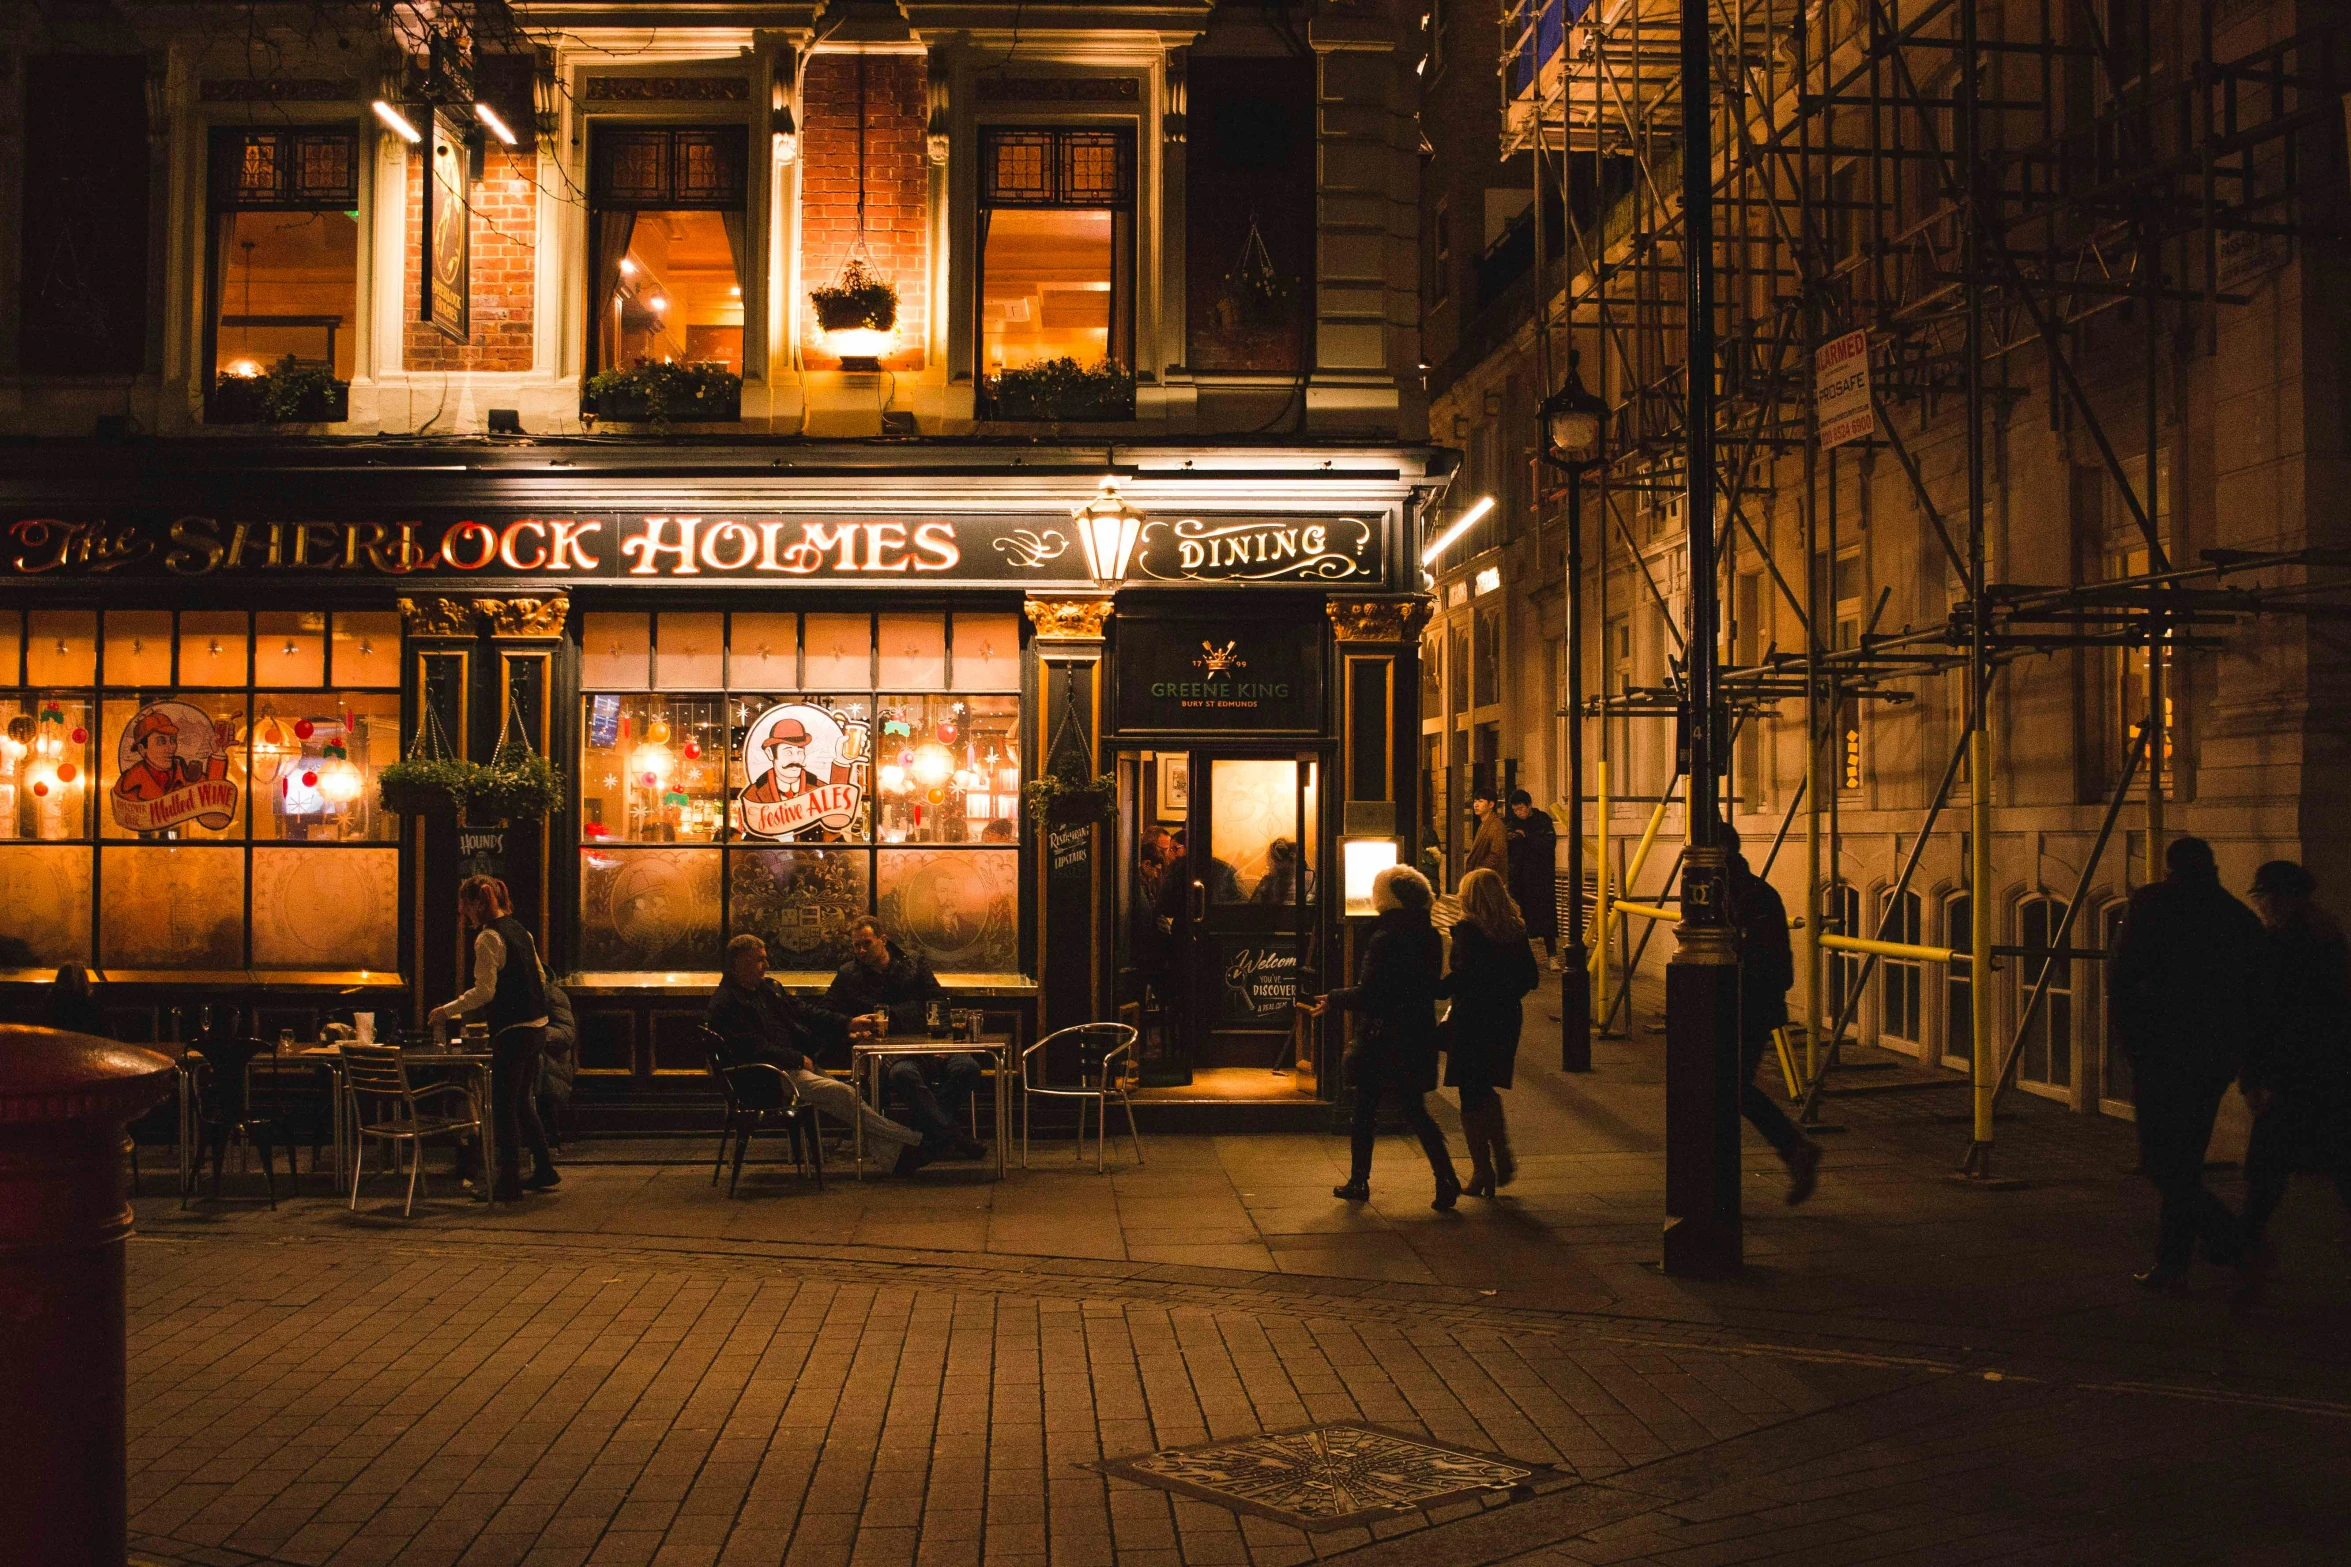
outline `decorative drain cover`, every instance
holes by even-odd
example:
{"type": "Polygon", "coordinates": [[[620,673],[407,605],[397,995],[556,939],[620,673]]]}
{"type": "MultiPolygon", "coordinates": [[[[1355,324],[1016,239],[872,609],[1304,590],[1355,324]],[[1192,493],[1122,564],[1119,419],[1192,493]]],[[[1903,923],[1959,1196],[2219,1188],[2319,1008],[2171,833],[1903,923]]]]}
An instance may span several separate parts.
{"type": "Polygon", "coordinates": [[[1312,1531],[1349,1527],[1484,1492],[1517,1492],[1550,1466],[1516,1461],[1361,1424],[1331,1423],[1294,1430],[1224,1440],[1102,1462],[1098,1470],[1312,1531]]]}

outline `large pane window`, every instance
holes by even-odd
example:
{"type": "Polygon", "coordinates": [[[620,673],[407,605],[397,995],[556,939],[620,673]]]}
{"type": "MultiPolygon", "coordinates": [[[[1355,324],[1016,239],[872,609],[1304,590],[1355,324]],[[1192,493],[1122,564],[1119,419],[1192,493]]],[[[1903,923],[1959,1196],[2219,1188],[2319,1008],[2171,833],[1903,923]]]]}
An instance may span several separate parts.
{"type": "Polygon", "coordinates": [[[665,127],[599,126],[592,133],[591,167],[589,360],[595,369],[628,369],[650,364],[705,365],[739,376],[743,370],[744,280],[749,274],[746,210],[746,130],[740,126],[665,127]]]}
{"type": "Polygon", "coordinates": [[[900,941],[944,971],[999,972],[1016,967],[1022,761],[1018,622],[1003,612],[592,614],[582,617],[581,967],[591,970],[712,970],[730,932],[761,934],[781,970],[825,970],[845,960],[850,921],[878,910],[900,941]]]}
{"type": "Polygon", "coordinates": [[[397,618],[381,612],[166,610],[44,611],[0,618],[0,754],[0,902],[17,912],[0,938],[0,970],[81,962],[133,971],[392,971],[398,963],[399,820],[376,809],[375,772],[401,755],[397,618]]]}
{"type": "MultiPolygon", "coordinates": [[[[981,281],[975,352],[983,385],[1009,404],[1016,391],[996,378],[1064,358],[1086,367],[1133,368],[1134,142],[1129,129],[994,129],[983,131],[979,234],[981,281]]],[[[1076,415],[1112,416],[1102,409],[1086,409],[1076,415]]]]}
{"type": "Polygon", "coordinates": [[[2012,963],[2014,1006],[2022,1019],[2046,966],[2048,977],[2046,994],[2024,1029],[2017,1069],[2020,1080],[2055,1089],[2069,1089],[2072,1084],[2072,967],[2070,959],[2047,957],[2066,918],[2065,901],[2036,895],[2021,899],[2016,907],[2017,944],[2025,953],[2012,963]]]}
{"type": "Polygon", "coordinates": [[[208,417],[222,422],[329,416],[315,401],[302,405],[291,376],[348,383],[356,351],[359,244],[358,136],[350,128],[316,127],[217,128],[210,142],[210,240],[207,326],[212,373],[208,417]]]}

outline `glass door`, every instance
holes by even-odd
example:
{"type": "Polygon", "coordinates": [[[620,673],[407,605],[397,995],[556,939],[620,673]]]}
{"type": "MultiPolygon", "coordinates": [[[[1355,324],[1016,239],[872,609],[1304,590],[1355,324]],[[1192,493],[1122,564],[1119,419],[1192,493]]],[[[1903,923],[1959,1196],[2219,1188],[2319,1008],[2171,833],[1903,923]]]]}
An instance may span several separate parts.
{"type": "Polygon", "coordinates": [[[1273,1091],[1272,1078],[1291,1074],[1294,1003],[1306,994],[1301,977],[1318,969],[1320,871],[1319,761],[1311,754],[1239,756],[1194,750],[1187,761],[1188,813],[1170,874],[1178,882],[1169,926],[1184,1016],[1180,1032],[1195,1080],[1208,1072],[1238,1093],[1273,1091]]]}

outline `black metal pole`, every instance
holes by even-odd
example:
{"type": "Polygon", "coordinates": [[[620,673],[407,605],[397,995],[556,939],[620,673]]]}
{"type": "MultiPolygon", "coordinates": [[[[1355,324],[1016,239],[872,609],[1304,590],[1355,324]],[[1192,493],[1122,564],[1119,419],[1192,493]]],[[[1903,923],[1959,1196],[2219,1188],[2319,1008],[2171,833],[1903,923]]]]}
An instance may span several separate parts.
{"type": "Polygon", "coordinates": [[[1732,1274],[1741,1268],[1738,958],[1727,920],[1727,858],[1718,826],[1719,622],[1714,520],[1715,341],[1713,284],[1713,151],[1709,0],[1681,0],[1679,41],[1683,103],[1683,235],[1686,288],[1685,523],[1689,581],[1684,726],[1687,739],[1687,838],[1676,952],[1667,968],[1667,1208],[1661,1261],[1668,1274],[1699,1277],[1732,1274]]]}
{"type": "Polygon", "coordinates": [[[1562,934],[1561,1019],[1562,1071],[1591,1072],[1592,1017],[1589,960],[1584,940],[1586,913],[1583,803],[1585,788],[1582,723],[1584,714],[1583,641],[1583,547],[1580,500],[1587,465],[1578,464],[1568,472],[1565,639],[1567,780],[1568,897],[1562,934]]]}

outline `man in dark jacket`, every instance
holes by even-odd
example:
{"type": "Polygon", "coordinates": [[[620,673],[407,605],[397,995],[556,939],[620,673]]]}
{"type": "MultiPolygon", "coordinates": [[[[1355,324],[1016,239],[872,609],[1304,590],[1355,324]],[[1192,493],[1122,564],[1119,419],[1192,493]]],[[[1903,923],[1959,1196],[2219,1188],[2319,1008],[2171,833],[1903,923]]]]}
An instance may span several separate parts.
{"type": "MultiPolygon", "coordinates": [[[[794,998],[767,975],[767,950],[761,938],[745,933],[732,938],[727,949],[727,973],[708,1005],[706,1024],[718,1038],[720,1059],[730,1067],[762,1063],[777,1068],[797,1089],[801,1097],[838,1121],[862,1120],[869,1157],[895,1149],[896,1173],[908,1174],[925,1163],[921,1133],[889,1119],[864,1104],[853,1087],[816,1069],[818,1060],[834,1055],[846,1063],[851,1038],[880,1031],[881,1021],[873,1016],[852,1017],[794,998]]],[[[746,1074],[746,1082],[764,1074],[746,1074]]]]}
{"type": "Polygon", "coordinates": [[[2244,1257],[2243,1228],[2203,1184],[2203,1166],[2220,1101],[2242,1059],[2261,955],[2261,929],[2255,916],[2221,886],[2211,847],[2201,838],[2180,837],[2166,847],[2167,878],[2132,893],[2110,965],[2112,1042],[2131,1060],[2142,1165],[2161,1195],[2157,1260],[2135,1280],[2152,1289],[2181,1292],[2199,1238],[2212,1261],[2233,1266],[2244,1257]]]}
{"type": "Polygon", "coordinates": [[[1819,1145],[1804,1137],[1754,1079],[1761,1061],[1774,1049],[1773,1033],[1789,1021],[1785,995],[1793,983],[1794,969],[1787,914],[1778,892],[1747,865],[1736,829],[1726,822],[1716,829],[1728,856],[1728,905],[1740,952],[1741,1113],[1779,1154],[1789,1171],[1788,1205],[1802,1204],[1814,1191],[1821,1154],[1819,1145]]]}
{"type": "Polygon", "coordinates": [[[1506,824],[1509,863],[1508,884],[1530,938],[1539,940],[1556,967],[1557,908],[1556,827],[1549,813],[1536,808],[1530,792],[1518,788],[1509,795],[1509,816],[1506,824]]]}
{"type": "Polygon", "coordinates": [[[2250,894],[2265,931],[2266,960],[2261,979],[2261,1015],[2246,1050],[2239,1084],[2255,1115],[2245,1159],[2244,1231],[2248,1247],[2240,1303],[2256,1303],[2275,1257],[2263,1234],[2295,1169],[2328,1173],[2347,1204],[2351,1204],[2351,953],[2340,925],[2313,901],[2317,879],[2298,863],[2280,860],[2259,867],[2250,894]]]}
{"type": "MultiPolygon", "coordinates": [[[[886,1017],[888,1030],[902,1035],[926,1029],[929,1003],[946,1003],[947,994],[923,958],[903,952],[876,918],[867,915],[851,925],[851,959],[837,971],[825,998],[827,1007],[846,1015],[886,1017]]],[[[982,1061],[969,1053],[890,1057],[885,1077],[890,1093],[924,1137],[928,1152],[951,1151],[965,1158],[979,1158],[984,1150],[959,1122],[986,1069],[982,1061]]]]}

